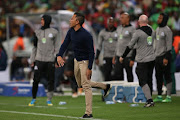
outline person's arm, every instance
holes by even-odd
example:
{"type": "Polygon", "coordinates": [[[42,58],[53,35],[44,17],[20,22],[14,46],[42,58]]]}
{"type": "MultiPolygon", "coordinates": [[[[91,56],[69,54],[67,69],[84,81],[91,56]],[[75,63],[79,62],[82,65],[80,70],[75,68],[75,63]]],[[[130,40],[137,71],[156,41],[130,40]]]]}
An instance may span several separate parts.
{"type": "Polygon", "coordinates": [[[59,50],[59,54],[58,52],[57,56],[61,56],[62,57],[68,46],[71,40],[70,36],[71,28],[67,33],[65,39],[62,44],[59,50]]]}
{"type": "Polygon", "coordinates": [[[59,66],[60,67],[64,66],[65,61],[64,61],[62,57],[68,46],[71,41],[70,35],[71,29],[67,32],[67,34],[64,41],[61,46],[59,50],[59,53],[57,55],[57,62],[59,66]]]}
{"type": "Polygon", "coordinates": [[[172,42],[172,32],[169,30],[168,30],[165,32],[166,36],[166,40],[165,38],[166,42],[166,47],[167,49],[165,55],[165,59],[164,57],[163,62],[164,66],[166,66],[167,65],[169,61],[167,60],[169,60],[171,56],[172,42]]]}
{"type": "Polygon", "coordinates": [[[32,68],[34,65],[36,55],[37,51],[38,38],[37,37],[35,33],[34,34],[33,43],[33,47],[32,52],[30,58],[32,68]]]}
{"type": "Polygon", "coordinates": [[[103,36],[103,30],[99,33],[98,38],[98,43],[96,53],[95,62],[98,66],[99,62],[99,58],[98,60],[101,50],[102,50],[103,36]]]}
{"type": "Polygon", "coordinates": [[[58,33],[60,32],[56,31],[55,38],[54,37],[55,42],[54,40],[54,47],[55,45],[54,49],[55,55],[59,52],[59,48],[60,44],[59,46],[60,42],[58,39],[58,33]]]}
{"type": "Polygon", "coordinates": [[[90,80],[91,78],[92,72],[92,68],[94,57],[94,48],[93,39],[91,35],[87,36],[87,44],[88,48],[89,60],[88,68],[86,72],[87,79],[90,80]]]}
{"type": "MultiPolygon", "coordinates": [[[[131,68],[134,64],[136,53],[136,49],[132,49],[132,51],[131,49],[132,53],[130,57],[130,60],[129,63],[130,61],[129,65],[131,68]]],[[[131,37],[132,37],[135,32],[136,29],[132,26],[130,33],[131,37]]]]}
{"type": "Polygon", "coordinates": [[[129,44],[126,48],[123,54],[120,58],[121,59],[119,59],[121,63],[123,62],[123,58],[125,58],[131,50],[132,49],[133,49],[139,38],[139,36],[138,32],[135,32],[133,35],[133,36],[129,44]]]}
{"type": "Polygon", "coordinates": [[[172,41],[172,31],[168,30],[166,32],[166,47],[167,49],[165,55],[165,59],[167,59],[171,57],[172,41]]]}
{"type": "Polygon", "coordinates": [[[89,63],[88,67],[91,71],[92,67],[94,58],[94,48],[93,39],[91,35],[87,37],[88,50],[89,56],[89,63]]]}
{"type": "Polygon", "coordinates": [[[98,58],[102,49],[103,35],[103,31],[101,31],[98,36],[98,42],[96,55],[95,59],[99,59],[98,58]]]}

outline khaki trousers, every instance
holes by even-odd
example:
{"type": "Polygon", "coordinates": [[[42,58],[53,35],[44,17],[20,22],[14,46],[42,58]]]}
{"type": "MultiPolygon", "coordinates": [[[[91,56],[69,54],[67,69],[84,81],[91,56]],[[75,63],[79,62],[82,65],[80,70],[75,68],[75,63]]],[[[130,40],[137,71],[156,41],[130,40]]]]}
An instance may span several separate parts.
{"type": "Polygon", "coordinates": [[[85,95],[86,109],[85,114],[92,114],[92,89],[90,88],[94,87],[104,89],[106,89],[106,84],[96,82],[92,82],[92,81],[87,79],[86,72],[88,68],[88,62],[89,64],[88,60],[78,61],[75,59],[74,60],[74,72],[76,80],[77,83],[80,88],[82,86],[85,93],[85,95]]]}

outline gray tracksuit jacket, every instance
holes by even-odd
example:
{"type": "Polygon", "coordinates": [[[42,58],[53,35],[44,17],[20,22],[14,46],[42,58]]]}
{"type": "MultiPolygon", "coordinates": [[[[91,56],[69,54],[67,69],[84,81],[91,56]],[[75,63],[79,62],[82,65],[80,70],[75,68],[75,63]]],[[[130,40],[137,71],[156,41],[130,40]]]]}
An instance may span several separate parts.
{"type": "MultiPolygon", "coordinates": [[[[134,31],[135,33],[135,29],[132,25],[128,25],[124,27],[122,26],[121,26],[117,28],[118,38],[118,42],[116,48],[116,54],[114,55],[118,56],[122,56],[125,50],[127,45],[128,45],[132,38],[134,31]]],[[[127,56],[128,57],[132,57],[133,51],[132,49],[127,56]]]]}
{"type": "MultiPolygon", "coordinates": [[[[99,53],[102,49],[102,47],[104,51],[103,56],[104,57],[113,57],[115,53],[116,46],[118,37],[115,26],[114,29],[111,31],[109,31],[106,29],[101,30],[101,31],[98,36],[98,42],[97,51],[99,51],[99,53]]],[[[98,58],[99,54],[100,53],[96,54],[96,58],[98,58]]]]}
{"type": "Polygon", "coordinates": [[[156,37],[154,45],[155,47],[155,53],[156,57],[162,56],[164,55],[169,51],[171,51],[172,47],[172,32],[168,26],[163,26],[165,27],[158,27],[156,30],[156,37]]]}
{"type": "Polygon", "coordinates": [[[41,29],[39,29],[35,31],[35,34],[37,38],[37,46],[34,46],[32,50],[31,56],[30,58],[32,64],[35,60],[36,60],[44,62],[54,62],[55,60],[56,54],[58,53],[60,45],[58,40],[57,39],[58,31],[56,29],[52,28],[48,28],[43,30],[41,29]]]}
{"type": "Polygon", "coordinates": [[[140,29],[137,29],[133,35],[133,36],[130,43],[129,43],[128,47],[131,49],[133,49],[135,46],[136,51],[136,55],[135,60],[138,62],[149,62],[155,60],[155,56],[153,46],[154,39],[155,37],[155,32],[150,28],[152,27],[146,26],[142,26],[144,27],[140,27],[140,29]]]}

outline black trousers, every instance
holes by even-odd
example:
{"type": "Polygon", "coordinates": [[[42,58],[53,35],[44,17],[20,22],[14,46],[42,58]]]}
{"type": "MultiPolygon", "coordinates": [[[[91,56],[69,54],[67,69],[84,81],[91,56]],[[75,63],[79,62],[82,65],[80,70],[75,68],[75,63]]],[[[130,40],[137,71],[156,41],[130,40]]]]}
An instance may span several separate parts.
{"type": "Polygon", "coordinates": [[[116,78],[114,79],[119,80],[124,80],[124,77],[123,68],[125,68],[127,74],[127,78],[128,82],[133,82],[133,78],[132,67],[129,66],[130,62],[130,58],[126,57],[125,59],[124,57],[123,63],[120,63],[119,61],[119,57],[116,58],[115,70],[115,74],[116,78]]]}
{"type": "Polygon", "coordinates": [[[112,79],[111,73],[112,71],[112,58],[110,58],[112,57],[108,58],[107,57],[103,59],[103,73],[105,81],[111,81],[112,79]]]}
{"type": "Polygon", "coordinates": [[[47,77],[47,81],[48,83],[47,88],[49,92],[50,92],[54,90],[54,77],[55,67],[54,62],[45,62],[37,61],[35,62],[34,71],[34,75],[32,93],[34,100],[36,97],[38,89],[38,85],[40,81],[40,79],[43,73],[45,73],[45,74],[47,77]]]}
{"type": "Polygon", "coordinates": [[[157,57],[155,61],[155,66],[156,76],[155,74],[157,82],[158,95],[161,95],[162,93],[163,78],[164,77],[166,81],[166,84],[170,83],[171,81],[172,83],[171,74],[171,55],[168,59],[168,63],[167,66],[164,66],[163,63],[164,56],[159,56],[161,57],[157,57]]]}
{"type": "Polygon", "coordinates": [[[151,91],[151,96],[152,94],[152,89],[153,91],[152,84],[152,78],[153,72],[155,61],[151,61],[149,62],[141,63],[137,63],[136,72],[139,82],[139,84],[142,88],[145,84],[149,84],[148,85],[151,91]]]}

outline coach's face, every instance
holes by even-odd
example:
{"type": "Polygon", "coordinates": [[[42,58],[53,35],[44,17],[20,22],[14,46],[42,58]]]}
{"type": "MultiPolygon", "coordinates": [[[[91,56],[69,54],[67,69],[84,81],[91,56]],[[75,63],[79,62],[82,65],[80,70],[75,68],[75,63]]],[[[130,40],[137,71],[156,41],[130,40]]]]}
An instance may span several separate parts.
{"type": "Polygon", "coordinates": [[[70,20],[70,27],[75,27],[78,23],[79,25],[79,22],[76,17],[76,15],[73,15],[71,19],[70,20]]]}
{"type": "Polygon", "coordinates": [[[157,22],[158,24],[162,24],[161,23],[163,19],[163,15],[159,15],[157,22]]]}

